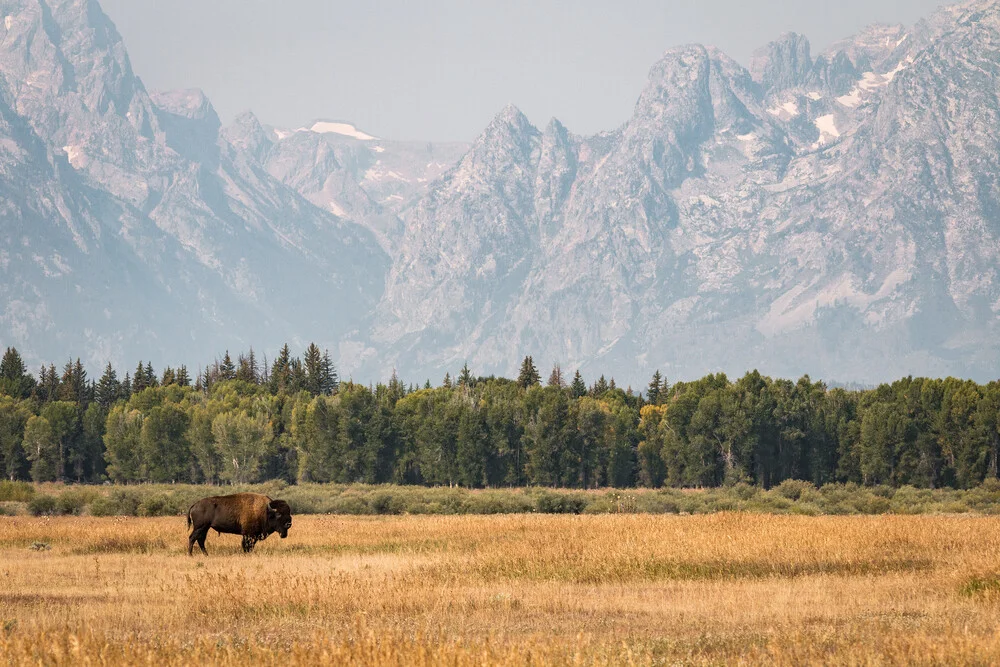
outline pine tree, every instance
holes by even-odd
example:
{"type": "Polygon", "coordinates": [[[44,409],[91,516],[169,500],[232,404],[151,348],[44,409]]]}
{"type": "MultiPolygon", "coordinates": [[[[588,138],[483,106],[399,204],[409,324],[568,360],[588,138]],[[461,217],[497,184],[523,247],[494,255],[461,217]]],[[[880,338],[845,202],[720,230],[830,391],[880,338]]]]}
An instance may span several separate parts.
{"type": "Polygon", "coordinates": [[[270,388],[272,394],[278,394],[286,391],[290,381],[290,370],[291,358],[289,346],[285,344],[279,353],[272,366],[270,376],[270,388]]]}
{"type": "Polygon", "coordinates": [[[46,392],[48,402],[58,400],[59,389],[60,387],[59,377],[54,363],[50,363],[46,373],[45,381],[47,389],[46,392]]]}
{"type": "Polygon", "coordinates": [[[74,362],[70,361],[65,365],[59,388],[58,395],[59,399],[64,401],[81,403],[82,404],[87,402],[87,380],[86,373],[79,358],[74,362]]]}
{"type": "Polygon", "coordinates": [[[522,388],[526,389],[530,387],[540,384],[540,376],[531,356],[526,356],[523,360],[517,382],[522,388]]]}
{"type": "Polygon", "coordinates": [[[432,387],[431,383],[429,379],[428,378],[425,382],[424,389],[431,389],[432,387]]]}
{"type": "Polygon", "coordinates": [[[4,393],[15,398],[29,398],[36,385],[34,378],[29,374],[22,358],[15,348],[8,347],[0,364],[0,393],[4,393]]]}
{"type": "Polygon", "coordinates": [[[647,400],[650,404],[657,405],[660,403],[660,399],[663,381],[663,378],[658,368],[654,373],[647,389],[647,400]]]}
{"type": "Polygon", "coordinates": [[[133,391],[133,385],[130,374],[127,372],[125,378],[121,385],[121,398],[127,400],[132,397],[133,391]]]}
{"type": "Polygon", "coordinates": [[[303,362],[305,373],[305,389],[312,395],[317,396],[321,394],[322,390],[322,355],[319,349],[314,343],[310,343],[304,354],[303,362]]]}
{"type": "Polygon", "coordinates": [[[146,366],[144,370],[144,376],[145,382],[147,387],[158,387],[158,382],[157,377],[152,366],[151,362],[147,362],[146,366]]]}
{"type": "Polygon", "coordinates": [[[561,388],[565,387],[561,368],[559,364],[555,364],[548,380],[548,386],[561,388]]]}
{"type": "Polygon", "coordinates": [[[299,358],[294,358],[290,360],[288,375],[288,384],[287,391],[290,393],[296,393],[306,389],[308,379],[306,373],[305,368],[302,362],[299,358]]]}
{"type": "Polygon", "coordinates": [[[587,394],[587,388],[585,383],[579,370],[576,370],[571,386],[571,391],[574,398],[581,398],[587,394]]]}
{"type": "Polygon", "coordinates": [[[615,379],[612,377],[609,383],[609,390],[613,391],[617,389],[616,382],[615,384],[615,379]]]}
{"type": "Polygon", "coordinates": [[[446,372],[445,378],[444,378],[442,386],[445,388],[450,389],[452,388],[452,383],[450,375],[450,373],[446,372]]]}
{"type": "Polygon", "coordinates": [[[458,385],[462,387],[471,387],[473,383],[473,378],[470,370],[466,361],[462,369],[462,370],[458,379],[458,385]]]}
{"type": "Polygon", "coordinates": [[[143,362],[140,361],[133,375],[132,382],[132,393],[137,394],[141,392],[149,386],[146,380],[145,368],[143,362]]]}
{"type": "Polygon", "coordinates": [[[164,370],[160,384],[165,387],[171,385],[176,384],[176,377],[175,370],[168,366],[164,370]]]}
{"type": "Polygon", "coordinates": [[[599,379],[591,389],[591,395],[596,398],[600,397],[609,390],[609,386],[603,374],[599,379]]]}
{"type": "Polygon", "coordinates": [[[224,357],[219,369],[220,380],[225,381],[236,379],[236,368],[229,354],[228,350],[226,350],[224,357]]]}
{"type": "Polygon", "coordinates": [[[325,350],[321,361],[320,370],[320,390],[323,395],[329,396],[337,393],[339,381],[338,374],[330,356],[329,351],[325,350]]]}
{"type": "Polygon", "coordinates": [[[122,388],[117,378],[116,372],[109,361],[104,372],[97,385],[95,392],[95,401],[103,408],[108,409],[118,400],[122,392],[122,388]]]}
{"type": "Polygon", "coordinates": [[[190,377],[187,369],[185,365],[181,365],[177,370],[176,379],[177,386],[186,387],[190,386],[190,377]]]}
{"type": "Polygon", "coordinates": [[[260,380],[258,364],[252,347],[247,355],[240,354],[238,357],[238,367],[236,373],[236,379],[252,384],[259,384],[260,380]]]}

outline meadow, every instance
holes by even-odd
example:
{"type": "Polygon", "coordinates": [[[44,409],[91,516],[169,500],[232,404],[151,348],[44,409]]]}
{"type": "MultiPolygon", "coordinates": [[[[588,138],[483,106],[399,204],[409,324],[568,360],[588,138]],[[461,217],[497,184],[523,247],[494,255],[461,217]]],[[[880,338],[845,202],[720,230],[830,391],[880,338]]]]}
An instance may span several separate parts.
{"type": "Polygon", "coordinates": [[[1000,518],[972,515],[793,516],[722,512],[705,515],[506,515],[296,516],[288,539],[268,538],[250,557],[241,553],[238,536],[208,536],[209,557],[186,556],[186,525],[183,517],[0,516],[0,661],[12,664],[355,664],[359,665],[608,664],[997,664],[1000,660],[1000,518]]]}

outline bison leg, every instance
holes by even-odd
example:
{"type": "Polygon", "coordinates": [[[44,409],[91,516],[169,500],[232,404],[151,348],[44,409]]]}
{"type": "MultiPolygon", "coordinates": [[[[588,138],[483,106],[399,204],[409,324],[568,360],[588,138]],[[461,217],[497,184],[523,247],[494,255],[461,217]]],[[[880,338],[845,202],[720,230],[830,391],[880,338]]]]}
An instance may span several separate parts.
{"type": "Polygon", "coordinates": [[[252,552],[256,542],[256,539],[252,536],[248,535],[244,535],[242,541],[242,548],[245,553],[250,553],[252,552]]]}
{"type": "Polygon", "coordinates": [[[207,535],[208,529],[207,527],[203,528],[196,527],[189,537],[189,556],[193,555],[193,549],[195,542],[197,542],[203,554],[207,556],[207,552],[205,548],[205,540],[207,535]]]}
{"type": "Polygon", "coordinates": [[[205,529],[199,536],[197,541],[201,550],[203,554],[207,556],[207,551],[205,547],[205,541],[208,533],[208,529],[205,529]]]}

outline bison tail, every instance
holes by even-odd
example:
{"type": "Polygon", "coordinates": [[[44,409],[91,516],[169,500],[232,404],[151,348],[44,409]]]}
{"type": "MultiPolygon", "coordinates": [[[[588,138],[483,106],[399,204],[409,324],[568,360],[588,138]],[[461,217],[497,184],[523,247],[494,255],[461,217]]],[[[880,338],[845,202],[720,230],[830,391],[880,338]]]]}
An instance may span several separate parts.
{"type": "Polygon", "coordinates": [[[192,528],[193,523],[190,511],[190,509],[187,515],[187,524],[188,528],[192,528]]]}

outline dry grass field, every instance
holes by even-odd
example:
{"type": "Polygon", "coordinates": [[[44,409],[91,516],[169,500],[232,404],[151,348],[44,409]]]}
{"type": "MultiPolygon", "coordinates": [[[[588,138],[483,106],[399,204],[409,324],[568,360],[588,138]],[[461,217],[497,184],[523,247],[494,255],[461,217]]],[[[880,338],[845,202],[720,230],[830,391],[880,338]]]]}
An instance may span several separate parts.
{"type": "Polygon", "coordinates": [[[187,557],[184,518],[0,517],[0,662],[15,664],[356,664],[360,665],[607,664],[1000,664],[1000,518],[946,516],[818,517],[718,514],[705,516],[606,515],[602,516],[296,517],[288,540],[269,537],[250,557],[240,553],[238,536],[208,536],[209,557],[187,557]]]}

